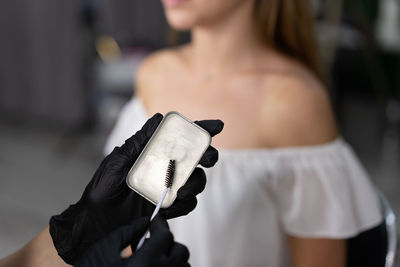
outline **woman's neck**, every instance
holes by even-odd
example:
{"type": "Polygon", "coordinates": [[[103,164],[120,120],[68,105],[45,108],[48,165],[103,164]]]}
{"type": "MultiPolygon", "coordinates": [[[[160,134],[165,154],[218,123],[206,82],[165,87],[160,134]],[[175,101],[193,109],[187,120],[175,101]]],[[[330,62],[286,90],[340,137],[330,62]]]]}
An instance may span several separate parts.
{"type": "Polygon", "coordinates": [[[261,49],[261,43],[257,38],[253,17],[253,1],[243,1],[242,5],[217,21],[202,24],[192,29],[192,41],[189,47],[191,62],[194,68],[199,71],[206,70],[213,73],[221,74],[221,72],[230,72],[236,70],[238,65],[245,68],[252,65],[258,53],[261,49]]]}

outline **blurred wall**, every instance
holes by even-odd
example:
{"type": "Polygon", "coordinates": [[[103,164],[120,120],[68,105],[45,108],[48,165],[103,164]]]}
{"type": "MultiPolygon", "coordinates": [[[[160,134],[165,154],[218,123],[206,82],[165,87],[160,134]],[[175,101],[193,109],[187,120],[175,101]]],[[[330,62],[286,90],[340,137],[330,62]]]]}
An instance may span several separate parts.
{"type": "Polygon", "coordinates": [[[81,1],[75,0],[64,1],[58,0],[14,0],[12,1],[0,1],[0,112],[1,116],[12,116],[27,120],[48,120],[63,124],[73,125],[81,123],[87,115],[87,93],[82,84],[82,73],[81,20],[81,1]]]}
{"type": "Polygon", "coordinates": [[[118,41],[119,45],[123,47],[135,45],[140,45],[149,46],[155,48],[163,48],[166,44],[166,35],[168,27],[160,0],[98,0],[98,11],[99,9],[98,26],[99,30],[114,37],[118,41]]]}

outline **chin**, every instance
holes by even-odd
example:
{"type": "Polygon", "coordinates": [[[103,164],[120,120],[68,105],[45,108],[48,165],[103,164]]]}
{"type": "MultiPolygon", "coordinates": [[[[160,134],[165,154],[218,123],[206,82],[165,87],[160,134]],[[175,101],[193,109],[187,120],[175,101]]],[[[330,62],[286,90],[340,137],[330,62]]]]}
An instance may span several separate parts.
{"type": "Polygon", "coordinates": [[[195,18],[189,14],[184,14],[187,12],[171,11],[166,11],[166,15],[168,23],[173,29],[177,30],[181,30],[183,31],[192,29],[197,24],[195,18]]]}

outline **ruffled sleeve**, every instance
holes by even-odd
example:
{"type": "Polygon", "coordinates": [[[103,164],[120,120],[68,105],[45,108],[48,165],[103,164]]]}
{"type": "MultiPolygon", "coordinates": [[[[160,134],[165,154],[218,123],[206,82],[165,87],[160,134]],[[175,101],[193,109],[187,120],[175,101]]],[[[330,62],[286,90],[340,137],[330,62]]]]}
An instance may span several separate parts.
{"type": "Polygon", "coordinates": [[[301,237],[348,238],[379,224],[383,220],[376,192],[365,171],[352,150],[341,138],[332,143],[307,149],[300,149],[295,152],[283,153],[279,156],[277,172],[274,176],[273,180],[278,208],[279,218],[286,233],[301,237]]]}

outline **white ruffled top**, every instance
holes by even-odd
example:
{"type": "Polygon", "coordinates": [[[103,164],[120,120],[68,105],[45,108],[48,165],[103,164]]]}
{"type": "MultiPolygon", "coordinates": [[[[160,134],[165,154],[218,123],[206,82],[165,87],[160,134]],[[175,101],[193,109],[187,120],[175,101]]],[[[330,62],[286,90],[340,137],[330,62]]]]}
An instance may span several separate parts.
{"type": "MultiPolygon", "coordinates": [[[[190,260],[191,265],[197,267],[240,267],[267,266],[282,267],[291,266],[288,246],[285,236],[288,234],[300,237],[341,239],[351,237],[380,223],[382,218],[376,194],[367,174],[349,145],[341,137],[327,144],[313,146],[270,149],[219,149],[220,155],[218,163],[212,168],[206,170],[208,182],[205,191],[198,196],[198,204],[195,210],[187,216],[171,220],[170,225],[176,240],[188,246],[191,253],[190,260]]],[[[105,152],[109,153],[116,146],[120,145],[143,125],[148,118],[140,99],[133,98],[123,109],[115,127],[110,136],[105,147],[105,152]]]]}

